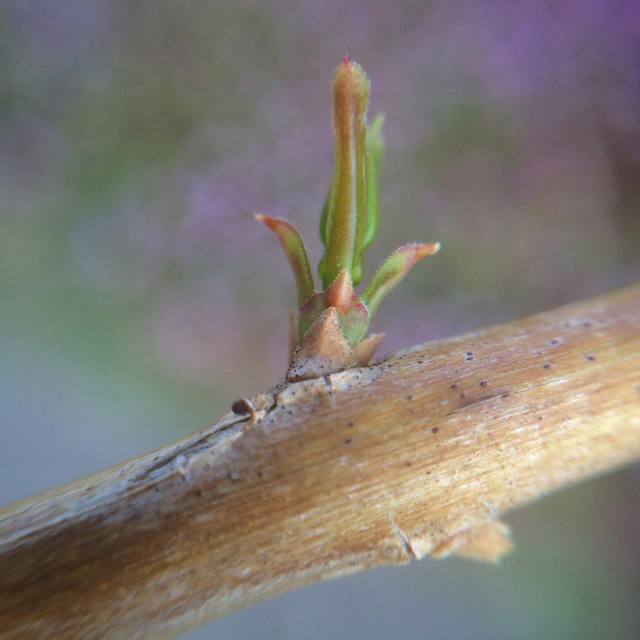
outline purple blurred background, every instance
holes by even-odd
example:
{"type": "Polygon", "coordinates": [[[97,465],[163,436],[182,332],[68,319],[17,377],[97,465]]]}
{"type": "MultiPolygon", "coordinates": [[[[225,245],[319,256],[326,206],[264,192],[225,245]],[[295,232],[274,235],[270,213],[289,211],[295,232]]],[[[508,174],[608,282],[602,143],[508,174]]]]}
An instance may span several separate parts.
{"type": "MultiPolygon", "coordinates": [[[[367,263],[374,266],[397,245],[413,240],[443,242],[442,253],[420,265],[383,307],[375,326],[387,333],[386,351],[541,310],[640,280],[640,6],[636,0],[428,3],[404,0],[393,3],[255,1],[217,2],[8,0],[0,5],[0,505],[91,472],[194,430],[227,410],[230,400],[270,387],[286,366],[286,314],[294,299],[292,278],[275,239],[251,218],[254,210],[287,217],[301,227],[315,261],[321,256],[316,227],[332,168],[329,85],[333,69],[347,50],[372,78],[372,113],[384,110],[387,151],[383,168],[381,232],[367,263]]],[[[190,638],[640,638],[640,475],[637,467],[566,491],[509,517],[519,550],[498,569],[459,561],[423,562],[407,568],[381,570],[317,586],[263,604],[186,636],[190,638]]]]}

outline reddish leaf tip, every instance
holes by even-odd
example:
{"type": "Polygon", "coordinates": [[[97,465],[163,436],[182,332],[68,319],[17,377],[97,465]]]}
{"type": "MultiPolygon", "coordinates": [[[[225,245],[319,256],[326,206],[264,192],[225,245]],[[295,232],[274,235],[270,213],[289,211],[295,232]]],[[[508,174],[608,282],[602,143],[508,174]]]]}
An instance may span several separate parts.
{"type": "Polygon", "coordinates": [[[416,263],[429,256],[436,254],[440,249],[440,242],[435,243],[413,243],[404,245],[397,250],[397,254],[405,255],[406,259],[403,268],[405,274],[409,272],[416,263]]]}
{"type": "Polygon", "coordinates": [[[265,214],[257,213],[253,215],[257,221],[262,223],[266,225],[270,229],[275,231],[278,224],[278,219],[265,214]]]}
{"type": "Polygon", "coordinates": [[[417,259],[419,260],[432,255],[437,254],[441,247],[440,241],[435,243],[425,244],[422,243],[415,245],[415,250],[417,259]]]}

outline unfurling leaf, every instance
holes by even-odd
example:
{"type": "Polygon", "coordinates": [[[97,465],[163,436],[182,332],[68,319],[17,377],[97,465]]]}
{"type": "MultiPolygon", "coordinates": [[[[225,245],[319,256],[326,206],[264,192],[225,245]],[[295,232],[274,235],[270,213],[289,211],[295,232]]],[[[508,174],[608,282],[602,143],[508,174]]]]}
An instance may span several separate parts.
{"type": "Polygon", "coordinates": [[[346,57],[336,70],[333,82],[333,120],[335,144],[335,165],[333,179],[321,226],[321,236],[325,245],[325,253],[318,268],[325,288],[331,284],[343,269],[349,270],[354,285],[360,284],[363,274],[363,260],[361,255],[367,216],[366,191],[366,119],[370,82],[362,67],[346,57]]]}

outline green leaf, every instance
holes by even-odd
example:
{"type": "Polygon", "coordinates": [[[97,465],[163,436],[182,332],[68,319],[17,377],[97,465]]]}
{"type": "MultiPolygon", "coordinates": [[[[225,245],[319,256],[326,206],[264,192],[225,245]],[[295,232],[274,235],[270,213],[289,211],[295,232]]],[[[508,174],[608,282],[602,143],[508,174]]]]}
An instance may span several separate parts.
{"type": "Polygon", "coordinates": [[[264,224],[276,234],[287,257],[295,277],[298,297],[298,306],[300,307],[314,295],[315,289],[312,273],[306,249],[300,233],[294,225],[284,219],[271,217],[263,214],[256,214],[254,218],[264,224]]]}
{"type": "Polygon", "coordinates": [[[370,319],[374,317],[382,301],[399,282],[406,276],[416,263],[426,257],[437,253],[440,248],[440,243],[428,244],[412,243],[399,248],[387,258],[361,296],[369,311],[370,319]]]}
{"type": "Polygon", "coordinates": [[[381,113],[376,115],[371,125],[367,128],[366,135],[366,184],[367,214],[362,249],[363,253],[372,244],[377,234],[380,216],[379,205],[379,184],[382,161],[385,145],[382,130],[385,115],[381,113]]]}

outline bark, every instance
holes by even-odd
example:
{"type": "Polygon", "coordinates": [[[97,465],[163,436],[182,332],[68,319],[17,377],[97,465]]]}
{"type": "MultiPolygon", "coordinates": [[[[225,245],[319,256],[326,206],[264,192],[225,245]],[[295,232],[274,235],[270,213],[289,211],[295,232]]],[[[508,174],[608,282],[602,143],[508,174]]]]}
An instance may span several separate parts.
{"type": "Polygon", "coordinates": [[[498,516],[560,487],[640,459],[640,285],[579,303],[446,341],[425,344],[397,354],[376,365],[301,382],[234,404],[236,412],[185,439],[96,475],[0,510],[0,635],[4,638],[122,638],[169,637],[262,599],[313,582],[383,564],[405,563],[426,555],[443,556],[453,552],[494,560],[510,547],[508,530],[498,516]]]}

